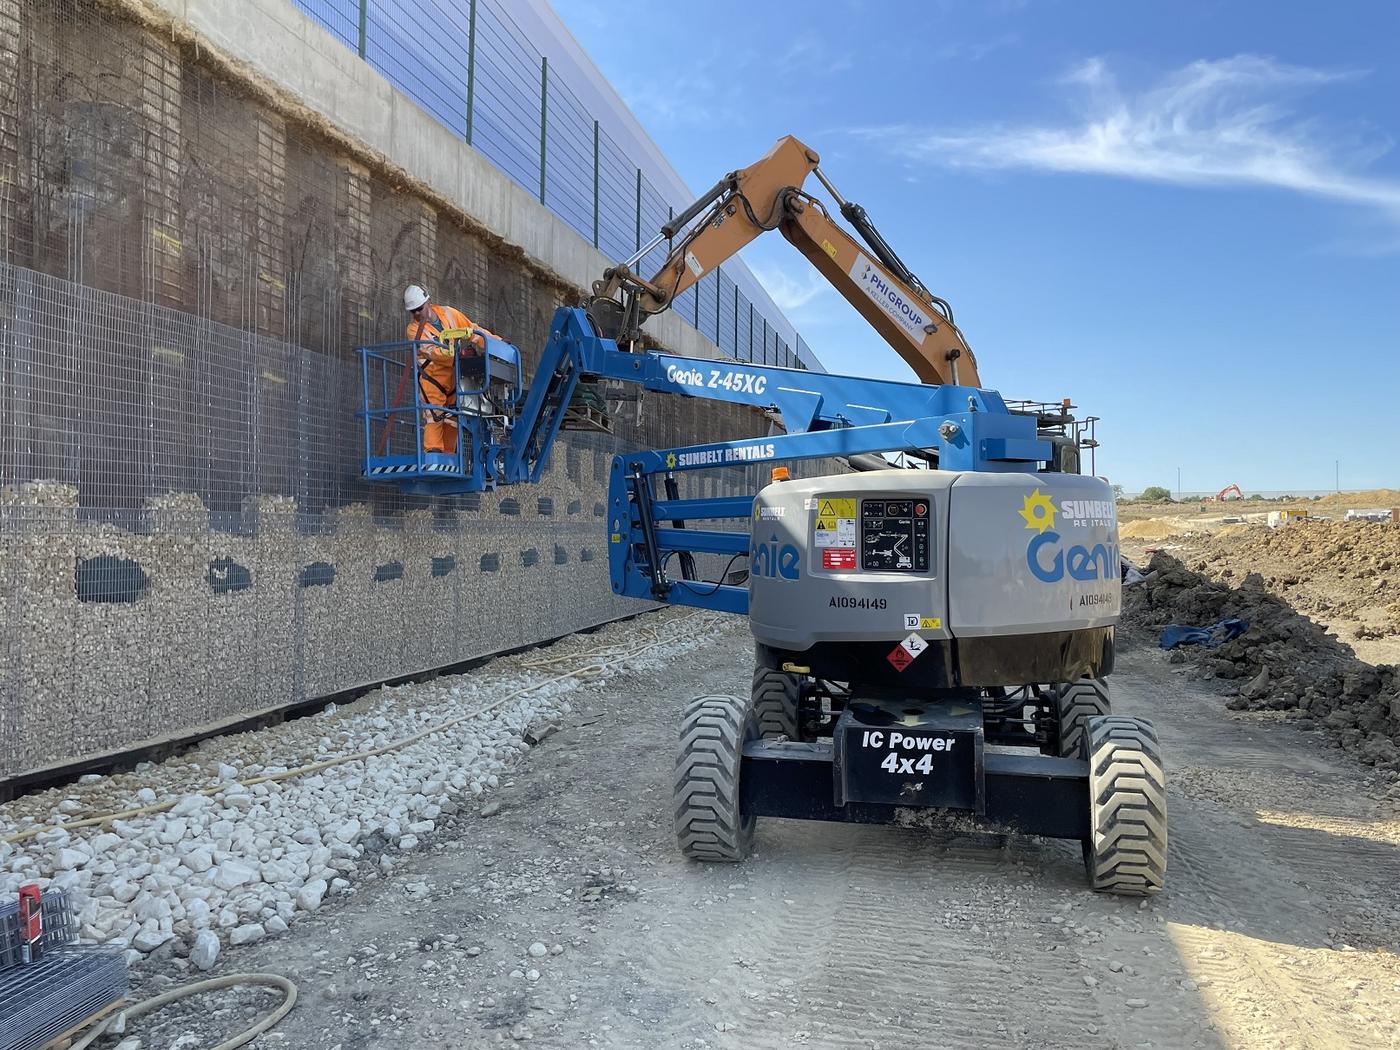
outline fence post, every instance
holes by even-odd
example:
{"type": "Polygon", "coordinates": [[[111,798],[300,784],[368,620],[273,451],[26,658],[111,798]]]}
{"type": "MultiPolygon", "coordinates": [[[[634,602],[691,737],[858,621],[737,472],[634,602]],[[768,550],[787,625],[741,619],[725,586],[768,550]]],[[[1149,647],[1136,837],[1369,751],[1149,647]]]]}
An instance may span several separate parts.
{"type": "Polygon", "coordinates": [[[722,282],[719,275],[721,271],[717,268],[715,272],[715,282],[716,292],[715,311],[716,331],[715,341],[718,346],[721,342],[721,334],[720,330],[721,318],[721,308],[722,282]]]}
{"type": "Polygon", "coordinates": [[[642,173],[639,167],[636,173],[636,196],[635,241],[634,250],[640,250],[641,242],[641,213],[642,191],[642,173]]]}
{"type": "Polygon", "coordinates": [[[741,296],[736,282],[734,287],[732,323],[733,335],[733,353],[736,360],[741,359],[740,354],[741,341],[740,337],[741,321],[741,296]]]}
{"type": "Polygon", "coordinates": [[[471,146],[473,137],[475,50],[477,0],[470,0],[469,9],[466,97],[466,143],[471,146]]]}
{"type": "Polygon", "coordinates": [[[599,205],[600,171],[599,122],[595,119],[593,130],[593,245],[596,250],[599,246],[599,205]]]}
{"type": "Polygon", "coordinates": [[[366,57],[367,8],[369,0],[359,0],[357,49],[358,55],[362,60],[366,57]]]}
{"type": "Polygon", "coordinates": [[[548,63],[547,56],[541,56],[541,100],[540,123],[540,170],[539,199],[541,204],[545,204],[546,192],[547,134],[547,107],[548,63]]]}

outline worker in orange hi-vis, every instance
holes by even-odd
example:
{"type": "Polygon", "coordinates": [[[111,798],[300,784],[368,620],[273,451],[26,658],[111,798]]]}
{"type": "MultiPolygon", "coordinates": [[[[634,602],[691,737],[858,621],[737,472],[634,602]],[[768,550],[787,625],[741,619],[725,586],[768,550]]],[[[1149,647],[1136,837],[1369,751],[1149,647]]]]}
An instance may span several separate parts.
{"type": "MultiPolygon", "coordinates": [[[[454,411],[457,406],[454,361],[457,351],[452,345],[419,344],[417,356],[419,388],[424,402],[432,406],[423,416],[423,448],[424,452],[456,453],[458,441],[458,425],[454,411]]],[[[462,312],[452,307],[434,303],[420,286],[410,285],[404,291],[404,305],[410,316],[406,329],[409,340],[439,340],[443,331],[455,329],[476,330],[467,343],[476,350],[484,350],[485,340],[477,332],[494,334],[474,323],[462,312]]]]}

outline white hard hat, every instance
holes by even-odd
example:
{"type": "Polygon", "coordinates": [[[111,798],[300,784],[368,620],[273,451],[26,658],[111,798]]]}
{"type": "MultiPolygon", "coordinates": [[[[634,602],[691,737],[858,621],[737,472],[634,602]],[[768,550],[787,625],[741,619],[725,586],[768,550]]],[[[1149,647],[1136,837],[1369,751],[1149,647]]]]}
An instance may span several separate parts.
{"type": "Polygon", "coordinates": [[[407,311],[415,310],[427,303],[429,298],[424,289],[417,285],[409,285],[404,292],[404,306],[407,311]]]}

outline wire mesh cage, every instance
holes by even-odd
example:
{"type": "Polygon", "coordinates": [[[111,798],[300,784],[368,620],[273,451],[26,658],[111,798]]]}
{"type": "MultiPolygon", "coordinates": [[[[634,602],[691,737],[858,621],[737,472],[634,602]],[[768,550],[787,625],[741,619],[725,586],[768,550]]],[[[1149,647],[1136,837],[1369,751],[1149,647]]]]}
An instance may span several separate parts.
{"type": "MultiPolygon", "coordinates": [[[[401,0],[293,0],[299,6],[445,126],[483,154],[600,250],[618,261],[628,257],[690,200],[670,199],[646,170],[647,161],[630,156],[617,144],[613,114],[592,114],[569,82],[575,71],[549,62],[500,0],[432,0],[423,4],[401,0]]],[[[718,293],[712,288],[692,290],[678,297],[673,310],[729,352],[707,307],[718,293]]],[[[776,334],[790,327],[782,316],[738,291],[743,307],[753,306],[776,334]]],[[[784,348],[773,352],[769,363],[811,368],[816,358],[784,348]]],[[[667,252],[661,245],[639,263],[639,272],[653,273],[667,252]]]]}
{"type": "MultiPolygon", "coordinates": [[[[75,0],[11,0],[0,4],[0,111],[16,118],[0,121],[0,778],[578,630],[637,610],[609,590],[603,503],[611,456],[622,449],[753,436],[757,420],[734,406],[672,407],[658,397],[610,407],[614,433],[567,434],[537,492],[511,515],[507,493],[466,499],[408,495],[363,481],[362,369],[353,348],[404,337],[403,286],[416,282],[521,347],[529,375],[565,291],[477,232],[448,207],[304,115],[290,116],[200,50],[124,16],[122,7],[75,0]],[[535,512],[534,495],[549,496],[556,513],[535,512]]],[[[669,204],[638,179],[638,168],[550,67],[516,78],[523,99],[544,100],[545,204],[568,209],[568,222],[616,258],[636,250],[643,199],[653,222],[669,204]]],[[[526,46],[500,0],[478,0],[474,31],[469,0],[436,0],[420,16],[452,39],[433,82],[443,121],[475,95],[488,66],[453,57],[459,34],[513,33],[511,48],[526,46]]],[[[409,60],[379,33],[388,4],[308,0],[301,5],[355,53],[376,47],[381,64],[409,60]]],[[[763,344],[764,319],[727,272],[715,277],[720,345],[748,360],[763,344]]],[[[539,190],[540,114],[516,106],[517,122],[521,186],[539,190]]],[[[702,283],[687,304],[707,324],[710,288],[702,283]]],[[[466,138],[471,106],[454,127],[466,138]]]]}

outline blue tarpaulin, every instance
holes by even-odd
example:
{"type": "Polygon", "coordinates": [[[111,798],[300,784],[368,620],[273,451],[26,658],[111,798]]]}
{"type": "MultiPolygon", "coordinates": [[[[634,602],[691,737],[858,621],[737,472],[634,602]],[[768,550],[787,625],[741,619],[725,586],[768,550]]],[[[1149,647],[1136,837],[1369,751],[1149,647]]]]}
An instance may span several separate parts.
{"type": "Polygon", "coordinates": [[[1206,628],[1174,624],[1168,626],[1164,629],[1159,642],[1161,648],[1169,650],[1184,645],[1200,645],[1210,648],[1214,648],[1225,642],[1240,636],[1248,629],[1248,622],[1239,618],[1226,618],[1211,626],[1206,628]]]}

